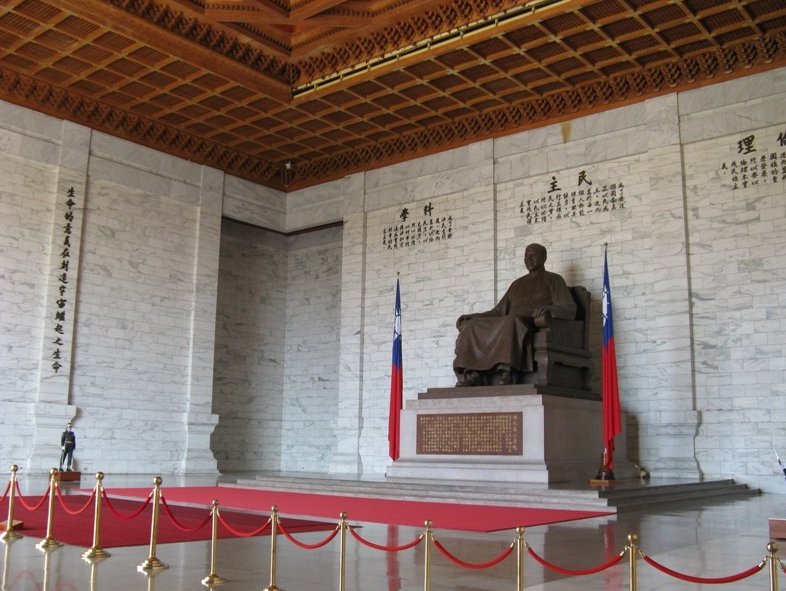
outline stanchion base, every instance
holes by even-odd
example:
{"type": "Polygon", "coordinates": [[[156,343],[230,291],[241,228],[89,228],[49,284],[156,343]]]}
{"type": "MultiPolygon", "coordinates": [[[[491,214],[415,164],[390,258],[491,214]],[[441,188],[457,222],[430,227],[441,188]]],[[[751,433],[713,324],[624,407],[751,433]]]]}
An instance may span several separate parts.
{"type": "Polygon", "coordinates": [[[786,539],[786,519],[782,518],[769,518],[769,535],[770,539],[786,539]]]}
{"type": "Polygon", "coordinates": [[[101,548],[97,547],[93,547],[81,554],[82,558],[87,561],[98,561],[111,556],[108,552],[101,548]]]}
{"type": "MultiPolygon", "coordinates": [[[[16,530],[24,528],[24,523],[22,520],[18,520],[14,519],[12,525],[12,530],[16,530]]],[[[7,531],[7,521],[2,521],[4,522],[0,522],[0,531],[7,531]]]]}
{"type": "Polygon", "coordinates": [[[138,565],[137,570],[141,572],[154,571],[167,569],[169,567],[161,562],[158,558],[154,557],[150,557],[142,563],[138,565]]]}
{"type": "Polygon", "coordinates": [[[64,544],[52,538],[45,538],[39,542],[36,546],[39,550],[47,550],[51,549],[58,548],[64,545],[64,544]]]}
{"type": "Polygon", "coordinates": [[[270,585],[264,589],[262,590],[265,591],[283,591],[282,589],[273,584],[274,585],[270,585]]]}
{"type": "Polygon", "coordinates": [[[212,574],[202,579],[202,584],[206,586],[211,587],[223,584],[227,580],[222,577],[216,574],[212,574]]]}
{"type": "Polygon", "coordinates": [[[3,532],[0,536],[0,541],[7,543],[11,543],[18,539],[24,537],[13,529],[9,530],[3,532]]]}

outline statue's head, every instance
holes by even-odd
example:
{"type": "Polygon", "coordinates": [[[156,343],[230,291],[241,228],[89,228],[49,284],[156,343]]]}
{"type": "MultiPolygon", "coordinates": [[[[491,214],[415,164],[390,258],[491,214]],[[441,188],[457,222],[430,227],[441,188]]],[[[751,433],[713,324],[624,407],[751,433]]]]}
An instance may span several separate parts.
{"type": "Polygon", "coordinates": [[[532,243],[527,246],[525,251],[524,258],[525,266],[529,272],[543,268],[547,258],[547,252],[545,247],[536,243],[532,243]]]}

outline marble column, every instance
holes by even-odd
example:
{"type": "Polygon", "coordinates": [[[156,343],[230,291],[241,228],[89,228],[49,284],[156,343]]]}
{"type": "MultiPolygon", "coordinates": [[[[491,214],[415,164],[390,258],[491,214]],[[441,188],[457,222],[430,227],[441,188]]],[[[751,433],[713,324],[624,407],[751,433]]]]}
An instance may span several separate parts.
{"type": "Polygon", "coordinates": [[[217,473],[217,462],[210,448],[210,437],[218,422],[218,416],[212,412],[213,371],[214,363],[216,306],[218,279],[221,221],[224,174],[214,169],[203,167],[201,189],[191,317],[190,354],[188,389],[188,408],[185,419],[187,424],[185,447],[179,473],[217,473]]]}
{"type": "Polygon", "coordinates": [[[337,448],[329,468],[329,473],[360,473],[362,469],[359,446],[363,419],[362,399],[363,385],[364,282],[366,231],[366,214],[361,210],[345,216],[343,233],[341,309],[338,414],[335,426],[337,448]]]}
{"type": "Polygon", "coordinates": [[[71,369],[81,241],[86,195],[87,175],[92,131],[88,128],[64,121],[61,126],[60,147],[50,238],[49,268],[45,300],[43,337],[41,343],[37,396],[33,407],[34,439],[25,465],[29,473],[47,473],[51,467],[57,467],[60,454],[60,436],[66,424],[78,416],[78,409],[70,403],[71,369]]]}

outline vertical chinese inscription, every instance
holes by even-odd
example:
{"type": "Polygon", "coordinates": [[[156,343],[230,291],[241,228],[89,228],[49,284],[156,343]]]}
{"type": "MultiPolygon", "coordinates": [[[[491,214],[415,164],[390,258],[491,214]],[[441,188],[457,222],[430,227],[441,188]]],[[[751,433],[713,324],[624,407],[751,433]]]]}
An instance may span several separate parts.
{"type": "Polygon", "coordinates": [[[383,228],[382,235],[382,246],[388,250],[395,250],[414,247],[424,244],[437,243],[453,239],[453,218],[449,215],[437,215],[434,206],[430,202],[422,207],[422,215],[415,213],[407,207],[402,208],[398,216],[398,222],[393,225],[383,228]]]}
{"type": "Polygon", "coordinates": [[[743,190],[760,185],[780,183],[786,181],[786,132],[780,131],[777,136],[764,134],[764,138],[757,138],[754,133],[739,139],[734,147],[737,156],[727,161],[723,161],[720,168],[721,174],[730,180],[732,191],[743,190]]]}
{"type": "Polygon", "coordinates": [[[523,417],[521,412],[496,412],[488,413],[422,414],[417,416],[417,454],[422,455],[435,454],[458,455],[521,455],[523,446],[523,417]]]}
{"type": "Polygon", "coordinates": [[[59,264],[56,277],[57,285],[54,313],[52,320],[53,339],[52,343],[54,346],[51,354],[52,360],[51,370],[56,374],[62,369],[63,356],[62,349],[64,342],[67,309],[69,294],[69,270],[71,255],[71,238],[73,231],[75,196],[74,188],[70,186],[65,195],[65,212],[63,218],[63,239],[61,245],[59,264]]]}
{"type": "Polygon", "coordinates": [[[543,194],[532,196],[520,202],[519,211],[528,225],[587,216],[596,213],[607,212],[626,208],[625,186],[622,180],[597,184],[593,182],[586,170],[580,170],[574,183],[571,179],[568,186],[563,187],[557,176],[552,176],[543,194]]]}

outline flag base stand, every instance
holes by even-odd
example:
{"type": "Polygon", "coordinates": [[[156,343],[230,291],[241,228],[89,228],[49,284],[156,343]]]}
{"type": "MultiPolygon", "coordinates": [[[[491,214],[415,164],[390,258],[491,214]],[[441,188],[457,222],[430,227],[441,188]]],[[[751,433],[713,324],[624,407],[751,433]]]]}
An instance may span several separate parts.
{"type": "Polygon", "coordinates": [[[589,481],[592,486],[612,486],[616,481],[613,470],[608,465],[605,458],[605,452],[604,457],[601,462],[601,465],[595,478],[589,481]]]}
{"type": "Polygon", "coordinates": [[[612,478],[605,478],[607,479],[599,478],[595,478],[589,480],[590,485],[598,487],[611,487],[617,483],[612,474],[612,478]]]}

